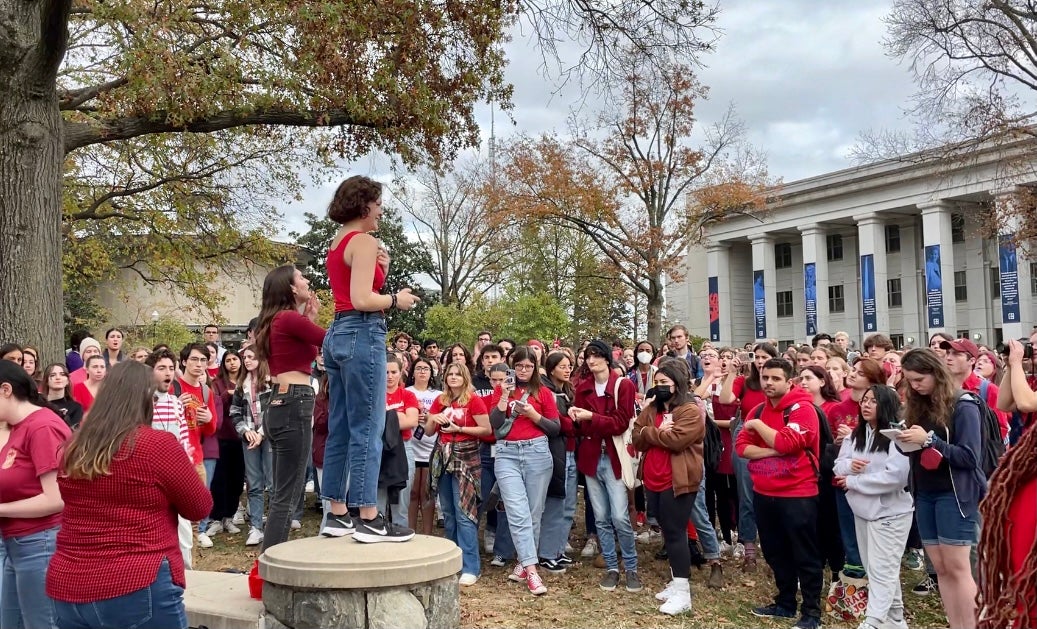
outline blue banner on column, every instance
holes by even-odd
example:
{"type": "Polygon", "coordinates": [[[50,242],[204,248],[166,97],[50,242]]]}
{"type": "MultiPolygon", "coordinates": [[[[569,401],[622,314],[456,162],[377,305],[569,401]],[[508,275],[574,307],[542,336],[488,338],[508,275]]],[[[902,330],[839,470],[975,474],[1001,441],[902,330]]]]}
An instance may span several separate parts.
{"type": "Polygon", "coordinates": [[[1002,314],[1002,323],[1018,323],[1020,319],[1020,311],[1018,277],[1018,266],[1017,253],[1014,241],[1014,234],[1002,234],[999,238],[999,262],[1002,314]]]}
{"type": "Polygon", "coordinates": [[[716,342],[720,341],[719,306],[718,276],[709,276],[708,281],[709,317],[710,340],[716,342]]]}
{"type": "Polygon", "coordinates": [[[942,275],[940,244],[925,246],[925,280],[927,311],[928,328],[944,328],[942,275]]]}
{"type": "Polygon", "coordinates": [[[764,282],[764,270],[754,270],[753,285],[755,327],[756,339],[763,339],[767,337],[766,324],[766,309],[765,305],[766,297],[764,282]]]}
{"type": "Polygon", "coordinates": [[[817,334],[817,302],[816,263],[806,263],[804,266],[804,288],[806,323],[806,336],[811,337],[817,334]]]}
{"type": "Polygon", "coordinates": [[[862,303],[863,325],[865,332],[873,332],[877,331],[877,321],[876,296],[874,258],[873,254],[861,255],[861,289],[862,303]]]}

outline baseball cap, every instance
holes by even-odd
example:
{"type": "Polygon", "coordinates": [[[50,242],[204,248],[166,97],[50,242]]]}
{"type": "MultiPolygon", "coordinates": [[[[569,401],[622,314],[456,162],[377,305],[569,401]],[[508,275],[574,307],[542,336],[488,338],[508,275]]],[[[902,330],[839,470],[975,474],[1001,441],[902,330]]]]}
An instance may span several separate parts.
{"type": "Polygon", "coordinates": [[[959,338],[952,341],[944,341],[939,344],[942,349],[953,349],[954,351],[967,354],[974,359],[978,358],[979,350],[976,344],[968,338],[959,338]]]}

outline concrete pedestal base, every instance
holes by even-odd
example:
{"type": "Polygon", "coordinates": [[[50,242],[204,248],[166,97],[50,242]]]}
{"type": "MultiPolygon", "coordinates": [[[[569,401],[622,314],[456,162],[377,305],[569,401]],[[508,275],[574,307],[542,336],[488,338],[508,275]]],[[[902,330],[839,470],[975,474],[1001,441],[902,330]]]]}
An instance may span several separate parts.
{"type": "Polygon", "coordinates": [[[281,544],[271,548],[260,557],[260,574],[264,579],[263,602],[266,611],[265,626],[269,629],[322,629],[326,628],[381,629],[397,628],[452,629],[460,626],[460,611],[458,577],[461,567],[461,550],[451,542],[438,537],[418,536],[406,543],[361,544],[350,539],[306,538],[281,544]]]}

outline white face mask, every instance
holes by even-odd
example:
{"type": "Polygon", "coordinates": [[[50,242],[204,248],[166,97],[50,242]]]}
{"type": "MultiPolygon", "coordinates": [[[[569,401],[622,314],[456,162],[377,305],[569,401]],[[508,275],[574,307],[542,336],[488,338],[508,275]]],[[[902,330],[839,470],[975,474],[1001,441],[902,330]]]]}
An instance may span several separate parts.
{"type": "Polygon", "coordinates": [[[652,358],[652,354],[649,352],[638,352],[637,357],[638,361],[643,364],[649,364],[652,358]]]}

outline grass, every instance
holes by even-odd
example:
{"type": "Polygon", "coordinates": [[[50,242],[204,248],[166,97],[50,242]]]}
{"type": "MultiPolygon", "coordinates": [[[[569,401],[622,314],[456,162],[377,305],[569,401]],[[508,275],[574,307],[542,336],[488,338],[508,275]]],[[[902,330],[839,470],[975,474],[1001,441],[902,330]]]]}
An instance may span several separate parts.
{"type": "MultiPolygon", "coordinates": [[[[664,587],[670,576],[667,562],[655,560],[653,556],[662,543],[638,544],[639,573],[646,588],[640,593],[628,593],[622,587],[612,592],[601,591],[596,584],[604,574],[586,559],[560,576],[542,572],[550,592],[537,598],[530,595],[523,584],[514,583],[506,579],[513,565],[498,569],[489,565],[489,557],[483,556],[482,575],[477,584],[462,590],[462,628],[501,627],[658,627],[681,628],[704,627],[790,627],[794,621],[773,621],[752,616],[749,610],[753,607],[771,602],[775,590],[770,572],[762,558],[756,574],[743,574],[736,559],[724,562],[726,587],[720,591],[707,588],[708,569],[692,570],[693,613],[670,617],[660,614],[653,594],[664,587]]],[[[246,525],[239,535],[218,534],[214,538],[214,547],[210,549],[195,548],[195,569],[203,570],[248,572],[259,554],[259,547],[245,547],[246,525]]],[[[904,571],[902,580],[908,621],[911,627],[937,627],[947,625],[937,593],[923,598],[909,593],[910,588],[922,577],[923,573],[904,571]]],[[[292,538],[317,535],[320,517],[308,508],[301,531],[292,531],[292,538]]],[[[578,514],[571,539],[577,551],[584,545],[582,514],[578,514]]],[[[827,615],[823,620],[825,627],[853,628],[857,625],[842,623],[827,615]]],[[[329,540],[329,544],[353,544],[351,540],[329,540]]]]}

